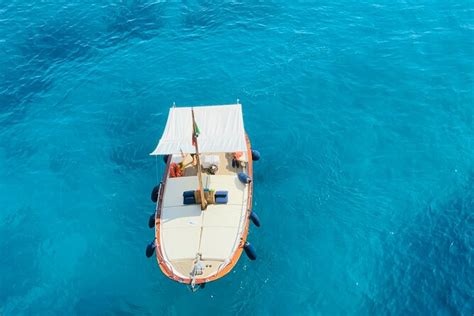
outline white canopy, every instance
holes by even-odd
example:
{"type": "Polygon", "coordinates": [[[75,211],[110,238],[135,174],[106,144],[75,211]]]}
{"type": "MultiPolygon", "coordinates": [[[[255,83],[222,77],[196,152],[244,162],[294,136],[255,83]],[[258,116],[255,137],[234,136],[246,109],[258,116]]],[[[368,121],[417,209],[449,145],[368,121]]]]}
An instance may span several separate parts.
{"type": "MultiPolygon", "coordinates": [[[[231,152],[246,151],[247,148],[243,123],[242,111],[240,103],[233,105],[205,106],[194,107],[195,120],[200,132],[198,139],[199,150],[201,153],[222,152],[231,152]]],[[[168,119],[162,136],[157,147],[150,155],[159,155],[185,153],[195,153],[195,149],[192,143],[192,138],[193,128],[191,107],[174,107],[169,110],[168,119]]]]}

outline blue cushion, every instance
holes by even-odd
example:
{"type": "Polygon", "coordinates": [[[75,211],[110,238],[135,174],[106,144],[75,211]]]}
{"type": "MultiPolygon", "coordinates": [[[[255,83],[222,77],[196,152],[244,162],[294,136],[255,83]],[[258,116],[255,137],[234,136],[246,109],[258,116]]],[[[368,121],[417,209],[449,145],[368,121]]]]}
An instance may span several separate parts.
{"type": "Polygon", "coordinates": [[[183,193],[183,197],[194,197],[194,190],[190,190],[192,191],[184,191],[183,193]]]}
{"type": "Polygon", "coordinates": [[[196,201],[193,195],[191,198],[191,196],[189,197],[184,197],[183,202],[183,204],[187,205],[192,204],[196,204],[196,201]]]}
{"type": "Polygon", "coordinates": [[[228,191],[216,191],[215,194],[216,199],[218,197],[227,197],[228,193],[228,191]]]}
{"type": "Polygon", "coordinates": [[[216,204],[226,204],[228,201],[228,197],[226,196],[224,197],[216,197],[215,202],[216,200],[216,204]]]}

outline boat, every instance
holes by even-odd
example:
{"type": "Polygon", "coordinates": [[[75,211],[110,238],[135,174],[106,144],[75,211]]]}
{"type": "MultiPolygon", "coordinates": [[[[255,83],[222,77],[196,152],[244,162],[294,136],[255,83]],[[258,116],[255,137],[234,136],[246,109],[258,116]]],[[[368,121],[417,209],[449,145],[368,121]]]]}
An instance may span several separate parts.
{"type": "Polygon", "coordinates": [[[249,138],[245,131],[241,103],[236,104],[186,107],[178,107],[174,105],[169,109],[168,118],[162,135],[156,148],[150,155],[163,156],[166,166],[161,182],[152,191],[152,201],[156,203],[155,210],[149,220],[149,226],[155,230],[155,238],[147,247],[146,256],[151,257],[154,252],[161,271],[169,278],[180,283],[187,284],[193,291],[204,287],[206,283],[222,278],[232,270],[244,251],[251,260],[256,260],[255,248],[247,241],[250,220],[260,227],[258,216],[252,210],[253,180],[253,162],[259,159],[260,155],[258,151],[252,149],[249,138]]]}

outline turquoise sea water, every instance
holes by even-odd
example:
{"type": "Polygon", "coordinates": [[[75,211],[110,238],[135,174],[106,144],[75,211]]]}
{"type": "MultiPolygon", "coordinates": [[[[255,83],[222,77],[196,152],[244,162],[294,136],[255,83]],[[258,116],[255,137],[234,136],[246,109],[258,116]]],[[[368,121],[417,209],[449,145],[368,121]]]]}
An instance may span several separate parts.
{"type": "Polygon", "coordinates": [[[0,315],[181,315],[185,314],[294,315],[472,315],[474,311],[474,9],[473,1],[180,1],[0,1],[0,229],[0,315]],[[255,207],[263,226],[251,229],[249,239],[258,251],[258,261],[250,262],[244,255],[230,275],[194,293],[164,277],[153,259],[145,258],[145,246],[154,237],[146,222],[154,207],[148,196],[164,167],[159,158],[157,175],[154,159],[149,157],[163,129],[168,108],[174,100],[178,105],[234,103],[238,97],[243,104],[246,130],[262,158],[255,166],[255,207]]]}

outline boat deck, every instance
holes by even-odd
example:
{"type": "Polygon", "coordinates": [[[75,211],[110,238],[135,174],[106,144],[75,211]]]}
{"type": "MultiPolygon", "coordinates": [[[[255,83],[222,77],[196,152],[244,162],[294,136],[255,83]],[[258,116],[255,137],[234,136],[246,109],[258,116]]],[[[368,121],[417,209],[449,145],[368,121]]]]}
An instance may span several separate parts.
{"type": "MultiPolygon", "coordinates": [[[[211,153],[210,155],[215,155],[219,157],[220,164],[218,170],[215,175],[234,175],[239,172],[243,171],[243,168],[239,167],[238,168],[232,167],[232,155],[229,153],[211,153]]],[[[184,159],[179,155],[173,155],[172,162],[178,163],[183,162],[185,166],[184,173],[184,177],[191,176],[197,176],[197,167],[192,165],[192,159],[190,155],[186,155],[184,159]]],[[[206,169],[202,171],[206,174],[206,169]]]]}
{"type": "MultiPolygon", "coordinates": [[[[213,275],[226,266],[239,246],[241,236],[245,228],[247,208],[248,192],[247,185],[241,183],[236,174],[246,168],[233,168],[231,164],[232,159],[230,154],[215,154],[219,156],[219,169],[215,175],[203,174],[203,187],[217,191],[228,191],[228,204],[209,204],[206,210],[201,211],[199,204],[183,205],[183,192],[198,189],[198,179],[194,176],[197,168],[191,164],[187,165],[184,177],[171,178],[167,179],[162,202],[162,209],[160,219],[160,245],[164,259],[175,275],[184,278],[190,278],[190,274],[193,269],[196,257],[200,256],[203,269],[202,274],[196,278],[205,278],[213,275]]],[[[185,164],[192,161],[191,157],[186,157],[185,164]]],[[[179,163],[183,159],[179,156],[171,159],[175,161],[178,157],[179,163]]]]}

